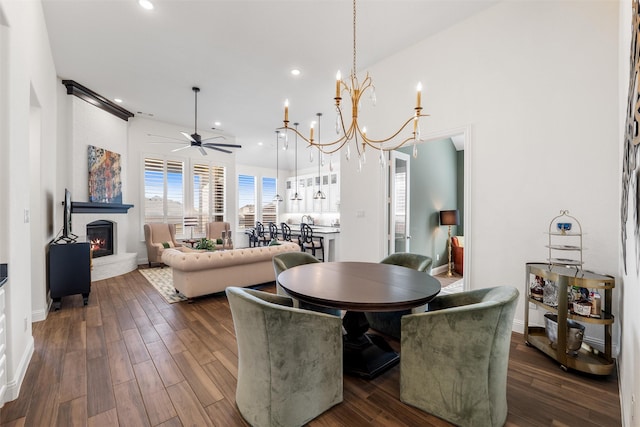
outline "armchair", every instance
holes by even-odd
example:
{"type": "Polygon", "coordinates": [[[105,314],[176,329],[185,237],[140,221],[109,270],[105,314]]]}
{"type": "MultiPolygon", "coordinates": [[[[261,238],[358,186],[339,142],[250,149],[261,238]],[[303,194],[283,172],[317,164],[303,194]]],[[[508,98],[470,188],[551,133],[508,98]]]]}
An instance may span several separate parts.
{"type": "Polygon", "coordinates": [[[452,249],[452,254],[454,266],[454,271],[459,274],[463,276],[464,254],[464,236],[453,236],[451,241],[452,249]]]}
{"type": "Polygon", "coordinates": [[[436,297],[429,304],[429,310],[423,313],[403,316],[401,323],[400,400],[459,426],[503,426],[507,416],[506,388],[512,325],[519,293],[516,288],[505,286],[481,289],[436,297]]]}
{"type": "Polygon", "coordinates": [[[342,335],[342,323],[339,317],[293,308],[291,298],[244,288],[228,287],[226,291],[233,319],[238,348],[238,370],[236,394],[236,404],[244,419],[252,426],[301,426],[343,400],[342,335]]]}
{"type": "MultiPolygon", "coordinates": [[[[289,252],[285,253],[277,254],[273,256],[273,263],[276,280],[276,289],[278,295],[287,295],[286,291],[281,287],[278,281],[278,275],[288,269],[300,265],[320,262],[319,260],[310,254],[305,252],[289,252]]],[[[304,309],[321,312],[337,316],[342,315],[340,310],[301,302],[299,307],[304,309]]]]}
{"type": "Polygon", "coordinates": [[[162,263],[162,253],[165,248],[180,248],[183,246],[175,240],[175,224],[159,223],[149,223],[144,225],[145,241],[148,257],[148,263],[150,268],[152,263],[162,263]]]}
{"type": "MultiPolygon", "coordinates": [[[[366,312],[365,315],[369,323],[371,328],[400,340],[401,317],[406,314],[410,314],[412,310],[401,310],[403,311],[385,312],[366,312]]],[[[432,263],[432,258],[424,255],[400,252],[389,255],[380,262],[386,264],[390,264],[402,266],[426,273],[430,270],[432,263]]]]}
{"type": "MultiPolygon", "coordinates": [[[[230,239],[230,226],[229,222],[216,221],[214,222],[210,222],[206,224],[206,238],[215,241],[218,239],[230,239]]],[[[216,244],[216,249],[233,249],[233,245],[224,247],[224,244],[216,244]]]]}

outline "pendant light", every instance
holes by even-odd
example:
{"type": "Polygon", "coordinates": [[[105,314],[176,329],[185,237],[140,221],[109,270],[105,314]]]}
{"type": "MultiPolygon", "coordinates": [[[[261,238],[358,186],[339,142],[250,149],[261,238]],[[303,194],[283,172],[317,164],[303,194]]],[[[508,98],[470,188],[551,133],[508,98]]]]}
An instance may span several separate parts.
{"type": "MultiPolygon", "coordinates": [[[[321,173],[322,153],[319,148],[318,157],[318,181],[319,185],[318,190],[314,195],[314,199],[326,199],[326,195],[322,191],[322,180],[321,173]]],[[[320,121],[322,114],[323,113],[317,113],[318,121],[318,143],[320,143],[320,128],[321,130],[320,121]]]]}
{"type": "Polygon", "coordinates": [[[279,136],[279,131],[275,130],[276,136],[276,194],[273,199],[273,202],[278,202],[278,203],[283,201],[283,199],[279,194],[278,190],[279,178],[279,152],[278,148],[279,136]]]}
{"type": "MultiPolygon", "coordinates": [[[[295,137],[295,185],[296,183],[295,193],[291,200],[296,201],[298,201],[303,200],[302,199],[298,192],[298,175],[297,160],[298,156],[297,151],[297,143],[298,135],[296,132],[295,137]]],[[[298,124],[300,123],[294,123],[295,128],[297,131],[298,124]]]]}

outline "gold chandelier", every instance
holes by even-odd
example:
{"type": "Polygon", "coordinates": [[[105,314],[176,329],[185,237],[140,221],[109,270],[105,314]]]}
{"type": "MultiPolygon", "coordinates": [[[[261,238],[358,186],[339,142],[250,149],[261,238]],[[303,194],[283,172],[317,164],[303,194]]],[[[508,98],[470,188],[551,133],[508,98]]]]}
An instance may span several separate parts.
{"type": "Polygon", "coordinates": [[[358,120],[361,97],[367,92],[372,92],[370,97],[375,106],[375,87],[372,79],[367,72],[361,83],[356,75],[356,0],[353,0],[353,62],[349,84],[342,79],[339,70],[336,76],[335,101],[336,115],[336,131],[339,136],[336,140],[324,143],[314,140],[314,122],[312,122],[308,139],[295,128],[289,128],[289,101],[285,100],[284,111],[284,126],[277,129],[284,132],[292,131],[311,146],[316,147],[322,153],[331,154],[346,146],[346,160],[350,159],[350,147],[348,143],[353,140],[357,151],[360,165],[365,161],[365,150],[367,146],[380,151],[380,162],[383,166],[385,162],[382,152],[394,150],[413,140],[414,145],[413,156],[417,155],[416,143],[420,140],[420,118],[430,116],[422,113],[421,100],[422,85],[418,82],[415,111],[401,126],[397,131],[387,138],[375,139],[367,135],[366,127],[361,127],[358,120]],[[351,123],[346,125],[343,113],[342,100],[342,93],[347,94],[351,102],[351,123]],[[399,136],[411,122],[414,130],[405,138],[399,136]]]}

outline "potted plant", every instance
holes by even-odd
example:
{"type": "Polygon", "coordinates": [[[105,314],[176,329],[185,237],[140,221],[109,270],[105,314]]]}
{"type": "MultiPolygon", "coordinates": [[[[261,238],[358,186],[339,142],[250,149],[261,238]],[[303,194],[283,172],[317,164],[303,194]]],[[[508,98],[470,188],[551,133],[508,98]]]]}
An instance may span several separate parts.
{"type": "Polygon", "coordinates": [[[201,238],[198,242],[194,248],[200,250],[215,251],[215,242],[211,240],[206,238],[201,238]]]}

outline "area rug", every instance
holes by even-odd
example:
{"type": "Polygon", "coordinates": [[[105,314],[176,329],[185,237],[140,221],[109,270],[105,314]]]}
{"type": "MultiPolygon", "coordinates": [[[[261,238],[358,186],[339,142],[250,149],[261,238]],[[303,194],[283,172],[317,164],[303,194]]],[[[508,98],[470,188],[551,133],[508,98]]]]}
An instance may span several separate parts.
{"type": "Polygon", "coordinates": [[[158,267],[154,268],[147,268],[138,270],[146,279],[165,299],[169,303],[173,303],[187,300],[188,298],[181,293],[177,293],[173,285],[172,270],[170,267],[158,267]]]}
{"type": "Polygon", "coordinates": [[[463,291],[463,279],[461,279],[447,286],[442,288],[440,294],[449,294],[458,293],[463,291]]]}

